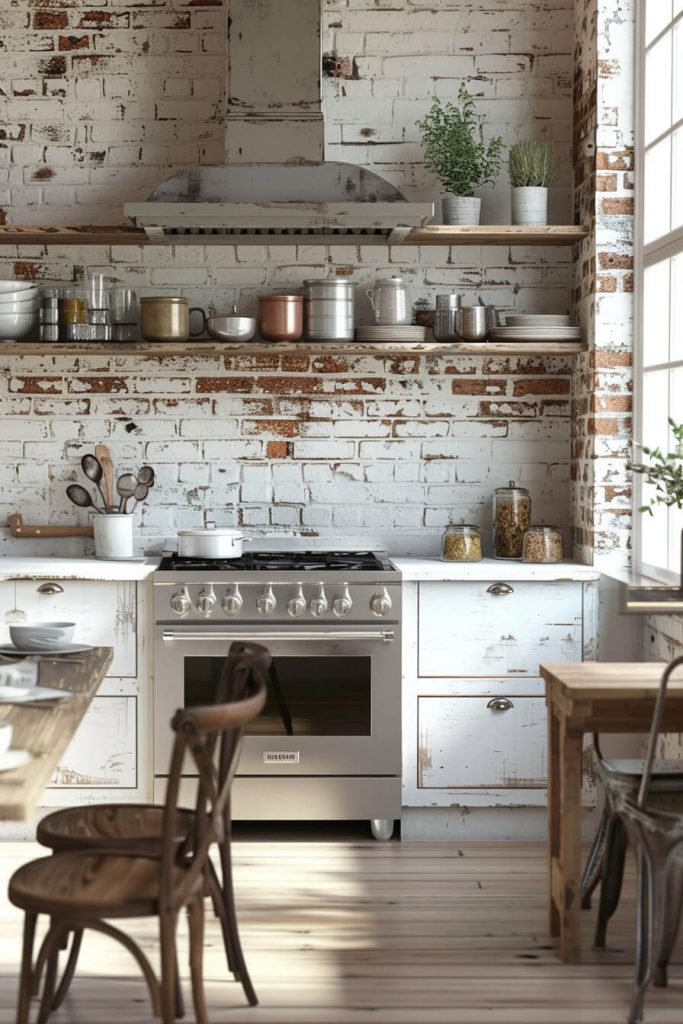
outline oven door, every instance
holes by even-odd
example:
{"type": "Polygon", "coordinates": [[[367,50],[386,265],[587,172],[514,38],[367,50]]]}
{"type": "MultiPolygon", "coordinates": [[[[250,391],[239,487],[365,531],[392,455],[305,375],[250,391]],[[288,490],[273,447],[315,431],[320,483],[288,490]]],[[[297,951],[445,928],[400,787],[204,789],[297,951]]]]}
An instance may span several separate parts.
{"type": "Polygon", "coordinates": [[[155,654],[155,775],[167,775],[172,741],[169,723],[177,708],[213,703],[223,663],[232,640],[251,640],[267,646],[273,656],[273,671],[269,679],[267,703],[261,715],[251,723],[245,736],[238,775],[337,775],[335,776],[400,775],[400,703],[401,697],[400,636],[397,626],[380,628],[337,625],[318,628],[309,626],[255,627],[198,626],[189,624],[157,627],[155,654]]]}

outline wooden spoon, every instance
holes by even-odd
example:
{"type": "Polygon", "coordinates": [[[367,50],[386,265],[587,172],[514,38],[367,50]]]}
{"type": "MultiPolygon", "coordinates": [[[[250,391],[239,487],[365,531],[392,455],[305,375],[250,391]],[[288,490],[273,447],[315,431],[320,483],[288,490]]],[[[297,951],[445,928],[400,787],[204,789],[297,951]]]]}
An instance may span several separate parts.
{"type": "Polygon", "coordinates": [[[110,452],[107,446],[98,443],[95,447],[95,455],[102,466],[105,490],[105,499],[107,508],[112,508],[114,497],[113,474],[113,465],[110,452]]]}

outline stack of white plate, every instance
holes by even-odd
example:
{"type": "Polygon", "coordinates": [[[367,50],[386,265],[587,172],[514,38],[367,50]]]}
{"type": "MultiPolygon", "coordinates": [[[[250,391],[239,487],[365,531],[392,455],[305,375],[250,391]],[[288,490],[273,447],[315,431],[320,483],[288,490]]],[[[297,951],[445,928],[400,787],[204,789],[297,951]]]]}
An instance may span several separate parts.
{"type": "Polygon", "coordinates": [[[0,342],[10,342],[19,340],[29,334],[36,325],[40,300],[37,287],[29,282],[21,282],[0,280],[0,342]]]}
{"type": "Polygon", "coordinates": [[[581,328],[573,324],[569,316],[560,314],[508,314],[506,318],[506,326],[493,328],[491,334],[491,341],[576,341],[581,340],[581,328]]]}
{"type": "Polygon", "coordinates": [[[423,326],[400,325],[386,326],[374,325],[370,326],[360,326],[355,328],[355,340],[371,342],[395,342],[399,341],[412,342],[421,342],[425,340],[426,330],[423,326]]]}

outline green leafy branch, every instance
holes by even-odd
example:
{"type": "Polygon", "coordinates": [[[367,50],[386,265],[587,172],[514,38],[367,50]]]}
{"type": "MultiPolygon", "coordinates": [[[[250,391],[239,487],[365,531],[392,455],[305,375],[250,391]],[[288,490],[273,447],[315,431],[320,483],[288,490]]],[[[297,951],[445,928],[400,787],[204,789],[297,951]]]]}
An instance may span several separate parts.
{"type": "Polygon", "coordinates": [[[683,508],[683,424],[677,424],[670,416],[668,420],[676,442],[676,450],[665,455],[659,447],[651,448],[641,445],[637,445],[650,460],[649,464],[643,463],[632,463],[629,468],[635,473],[643,474],[647,483],[655,486],[655,492],[648,504],[641,506],[638,511],[653,514],[653,507],[661,504],[671,507],[683,508]]]}
{"type": "Polygon", "coordinates": [[[484,117],[475,113],[474,99],[463,84],[458,93],[459,107],[449,102],[443,103],[435,97],[429,110],[422,121],[418,122],[425,151],[424,162],[426,167],[435,174],[446,191],[458,196],[471,196],[474,188],[486,184],[493,184],[500,169],[503,144],[502,137],[493,137],[486,146],[483,139],[483,127],[484,117]]]}

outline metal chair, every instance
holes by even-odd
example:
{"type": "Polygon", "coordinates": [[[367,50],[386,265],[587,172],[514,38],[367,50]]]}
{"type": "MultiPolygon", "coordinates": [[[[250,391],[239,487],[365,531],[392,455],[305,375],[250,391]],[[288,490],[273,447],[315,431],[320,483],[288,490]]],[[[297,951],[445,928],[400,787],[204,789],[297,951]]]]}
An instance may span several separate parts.
{"type": "Polygon", "coordinates": [[[635,990],[627,1024],[642,1024],[644,997],[650,981],[659,986],[667,985],[667,968],[678,930],[683,902],[683,802],[680,791],[655,789],[653,782],[656,746],[660,730],[668,681],[672,673],[683,664],[682,656],[671,661],[664,669],[654,709],[645,760],[636,795],[633,791],[631,776],[625,785],[623,775],[606,761],[599,761],[599,773],[606,787],[607,801],[610,809],[602,871],[601,903],[598,926],[602,918],[604,927],[612,901],[615,907],[621,883],[626,839],[636,853],[638,878],[638,906],[635,990]],[[666,809],[672,804],[680,809],[666,809]]]}
{"type": "MultiPolygon", "coordinates": [[[[113,804],[67,809],[52,813],[40,823],[38,839],[53,850],[58,863],[70,854],[100,856],[107,858],[135,857],[160,861],[165,855],[164,823],[170,811],[167,798],[166,806],[113,804]]],[[[210,860],[206,857],[205,892],[211,897],[222,928],[229,968],[241,983],[250,1005],[258,1003],[241,948],[235,911],[230,850],[231,828],[229,789],[223,807],[223,818],[217,839],[221,865],[220,881],[210,860]]],[[[77,917],[64,921],[57,941],[51,928],[41,947],[30,975],[31,993],[37,994],[45,967],[47,974],[39,1018],[42,1023],[62,1002],[75,972],[83,929],[77,917]],[[65,948],[70,932],[72,936],[71,950],[60,984],[56,986],[58,949],[65,948]]],[[[176,731],[183,715],[193,715],[198,718],[206,712],[236,708],[251,695],[258,693],[260,706],[265,700],[265,677],[271,661],[269,652],[259,645],[234,642],[230,648],[217,690],[217,704],[211,708],[179,711],[171,724],[176,731]]],[[[195,809],[174,808],[173,833],[176,861],[183,864],[194,856],[198,835],[206,830],[205,801],[209,775],[207,766],[199,769],[200,783],[195,809]]],[[[218,758],[215,784],[219,790],[232,779],[243,732],[237,729],[209,736],[205,744],[212,753],[218,743],[218,758]]],[[[175,1010],[177,1016],[182,1016],[182,1001],[176,977],[175,1010]]]]}

